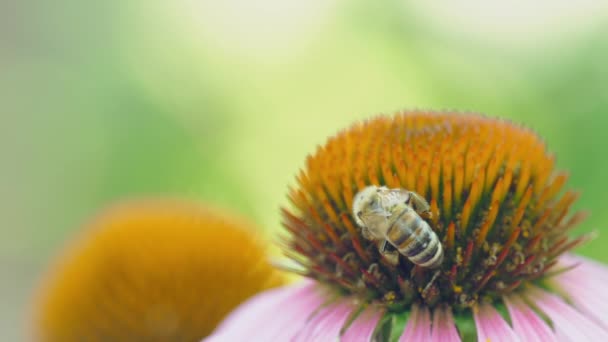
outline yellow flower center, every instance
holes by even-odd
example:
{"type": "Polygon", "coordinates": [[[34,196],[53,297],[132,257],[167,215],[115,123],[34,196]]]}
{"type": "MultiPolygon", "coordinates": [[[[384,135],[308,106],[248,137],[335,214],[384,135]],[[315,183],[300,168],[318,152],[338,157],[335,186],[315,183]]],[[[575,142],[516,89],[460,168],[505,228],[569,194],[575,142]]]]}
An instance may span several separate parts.
{"type": "Polygon", "coordinates": [[[115,208],[96,220],[68,250],[43,283],[37,305],[36,329],[41,341],[66,341],[97,340],[120,341],[163,340],[199,340],[213,331],[217,324],[236,306],[255,293],[280,284],[281,280],[271,266],[267,265],[264,247],[254,236],[251,224],[237,220],[227,214],[193,204],[170,201],[152,201],[134,203],[115,208]]]}

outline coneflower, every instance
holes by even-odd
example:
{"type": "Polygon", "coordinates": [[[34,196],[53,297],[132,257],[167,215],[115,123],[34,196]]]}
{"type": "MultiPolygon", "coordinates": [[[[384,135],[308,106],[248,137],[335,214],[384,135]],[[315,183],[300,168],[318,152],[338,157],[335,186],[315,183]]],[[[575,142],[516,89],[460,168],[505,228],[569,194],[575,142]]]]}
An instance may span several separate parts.
{"type": "Polygon", "coordinates": [[[265,245],[254,234],[252,225],[226,212],[187,202],[171,200],[145,200],[120,205],[106,212],[96,219],[66,251],[42,282],[34,304],[35,316],[33,327],[36,341],[195,341],[207,336],[232,309],[255,293],[281,284],[281,278],[273,268],[265,263],[265,245]]]}
{"type": "Polygon", "coordinates": [[[261,293],[232,313],[209,340],[263,340],[330,341],[339,338],[345,341],[389,340],[420,341],[455,341],[464,340],[495,341],[608,340],[608,295],[604,289],[608,276],[608,269],[598,263],[566,253],[590,238],[586,235],[573,238],[568,234],[585,216],[583,212],[570,213],[578,193],[563,189],[568,174],[555,170],[555,161],[542,140],[532,131],[507,121],[470,114],[408,112],[358,123],[333,137],[306,160],[306,165],[297,178],[297,185],[288,192],[292,207],[283,210],[283,223],[288,233],[282,238],[284,252],[296,266],[292,270],[311,279],[302,283],[261,293]],[[400,252],[395,260],[380,252],[378,241],[363,234],[353,214],[353,197],[361,190],[371,185],[412,191],[429,202],[429,211],[421,216],[438,237],[444,252],[443,262],[436,269],[418,266],[400,252]]]}

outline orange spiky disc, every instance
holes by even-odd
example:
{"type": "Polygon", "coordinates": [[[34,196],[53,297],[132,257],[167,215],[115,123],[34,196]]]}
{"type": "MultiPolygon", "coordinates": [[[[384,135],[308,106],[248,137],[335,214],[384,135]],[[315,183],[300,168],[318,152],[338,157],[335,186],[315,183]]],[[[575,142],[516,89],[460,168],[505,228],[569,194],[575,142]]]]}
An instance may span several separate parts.
{"type": "Polygon", "coordinates": [[[288,193],[293,209],[283,209],[284,225],[288,231],[285,254],[300,264],[304,274],[339,289],[394,308],[420,301],[431,307],[441,302],[468,308],[481,297],[493,298],[516,289],[525,283],[541,279],[556,262],[556,257],[582,242],[585,238],[569,239],[567,232],[585,216],[581,212],[569,216],[569,210],[578,195],[571,191],[560,194],[568,175],[554,170],[554,157],[547,152],[544,142],[532,131],[507,121],[474,114],[406,112],[389,117],[382,116],[357,124],[331,138],[306,160],[306,166],[297,177],[297,186],[288,193]],[[406,257],[400,256],[398,265],[391,264],[381,256],[375,243],[363,237],[351,214],[354,194],[368,185],[380,185],[411,190],[423,196],[431,205],[432,217],[427,220],[440,239],[445,251],[445,257],[438,277],[431,281],[435,271],[413,265],[406,257]]]}

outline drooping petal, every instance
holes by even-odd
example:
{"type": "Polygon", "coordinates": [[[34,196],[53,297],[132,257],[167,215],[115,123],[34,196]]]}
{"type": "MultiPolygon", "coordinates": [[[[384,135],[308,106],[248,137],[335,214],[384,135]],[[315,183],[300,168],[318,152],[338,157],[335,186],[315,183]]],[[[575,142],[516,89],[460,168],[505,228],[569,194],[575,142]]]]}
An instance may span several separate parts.
{"type": "Polygon", "coordinates": [[[354,309],[354,306],[350,303],[346,301],[333,303],[324,307],[316,313],[314,315],[300,331],[294,339],[294,341],[304,342],[309,341],[334,341],[338,339],[342,328],[346,320],[354,309]]]}
{"type": "Polygon", "coordinates": [[[538,316],[520,297],[514,295],[509,297],[505,297],[504,300],[507,306],[515,333],[519,336],[522,342],[545,342],[557,341],[555,334],[545,321],[538,316]]]}
{"type": "Polygon", "coordinates": [[[431,335],[431,341],[452,342],[460,342],[461,340],[455,324],[451,310],[449,307],[442,307],[434,310],[433,317],[433,323],[431,335]]]}
{"type": "Polygon", "coordinates": [[[608,284],[608,268],[605,266],[591,260],[577,256],[568,255],[560,258],[560,266],[565,267],[574,267],[570,270],[558,275],[553,278],[554,283],[561,289],[576,308],[583,313],[591,318],[605,329],[608,330],[608,293],[606,290],[606,284],[608,284]]]}
{"type": "Polygon", "coordinates": [[[474,309],[474,318],[477,330],[478,341],[483,342],[489,341],[496,342],[508,342],[521,341],[517,335],[509,325],[497,311],[489,304],[484,303],[474,309]]]}
{"type": "Polygon", "coordinates": [[[289,340],[294,338],[306,325],[311,314],[321,306],[326,300],[321,290],[313,283],[307,282],[303,285],[299,284],[265,292],[251,299],[243,304],[228,317],[220,326],[215,333],[206,339],[206,341],[272,340],[289,340]]]}
{"type": "Polygon", "coordinates": [[[355,320],[345,332],[340,341],[346,342],[371,341],[373,333],[378,323],[384,312],[378,308],[368,306],[355,320]]]}
{"type": "Polygon", "coordinates": [[[407,323],[403,333],[398,341],[428,341],[431,336],[431,323],[429,310],[425,307],[421,307],[417,305],[413,305],[411,315],[407,323]]]}
{"type": "Polygon", "coordinates": [[[547,315],[551,321],[556,333],[558,340],[585,341],[608,341],[608,331],[595,323],[591,318],[586,316],[557,296],[547,292],[538,288],[533,288],[526,292],[527,297],[547,315]]]}

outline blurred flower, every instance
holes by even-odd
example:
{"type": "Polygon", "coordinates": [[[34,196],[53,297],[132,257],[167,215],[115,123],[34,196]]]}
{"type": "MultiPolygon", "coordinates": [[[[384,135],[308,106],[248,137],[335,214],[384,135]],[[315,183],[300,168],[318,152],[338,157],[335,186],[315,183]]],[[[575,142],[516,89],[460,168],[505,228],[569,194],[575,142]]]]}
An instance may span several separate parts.
{"type": "Polygon", "coordinates": [[[554,160],[539,137],[529,130],[508,122],[476,115],[445,113],[405,113],[391,117],[381,117],[356,125],[332,138],[307,159],[306,167],[297,178],[298,185],[289,194],[294,210],[283,210],[284,224],[289,234],[284,239],[284,252],[294,262],[288,268],[311,279],[301,284],[268,291],[255,297],[231,314],[208,340],[229,341],[246,339],[269,340],[328,340],[363,341],[367,340],[448,341],[470,340],[497,341],[604,340],[608,338],[608,296],[601,290],[608,279],[608,268],[565,252],[589,239],[589,235],[571,239],[568,232],[585,217],[584,213],[569,213],[577,195],[574,191],[562,191],[567,175],[554,169],[554,160]],[[437,270],[416,266],[401,254],[396,261],[379,253],[377,242],[364,237],[351,215],[354,194],[370,184],[412,190],[429,200],[431,215],[424,217],[441,241],[446,256],[437,270]]]}
{"type": "Polygon", "coordinates": [[[237,305],[255,293],[281,284],[281,278],[265,261],[265,247],[255,236],[252,224],[235,218],[230,214],[191,203],[168,200],[134,202],[116,207],[100,216],[66,252],[42,284],[36,307],[35,327],[37,341],[84,341],[199,340],[210,333],[223,318],[237,305]]]}

